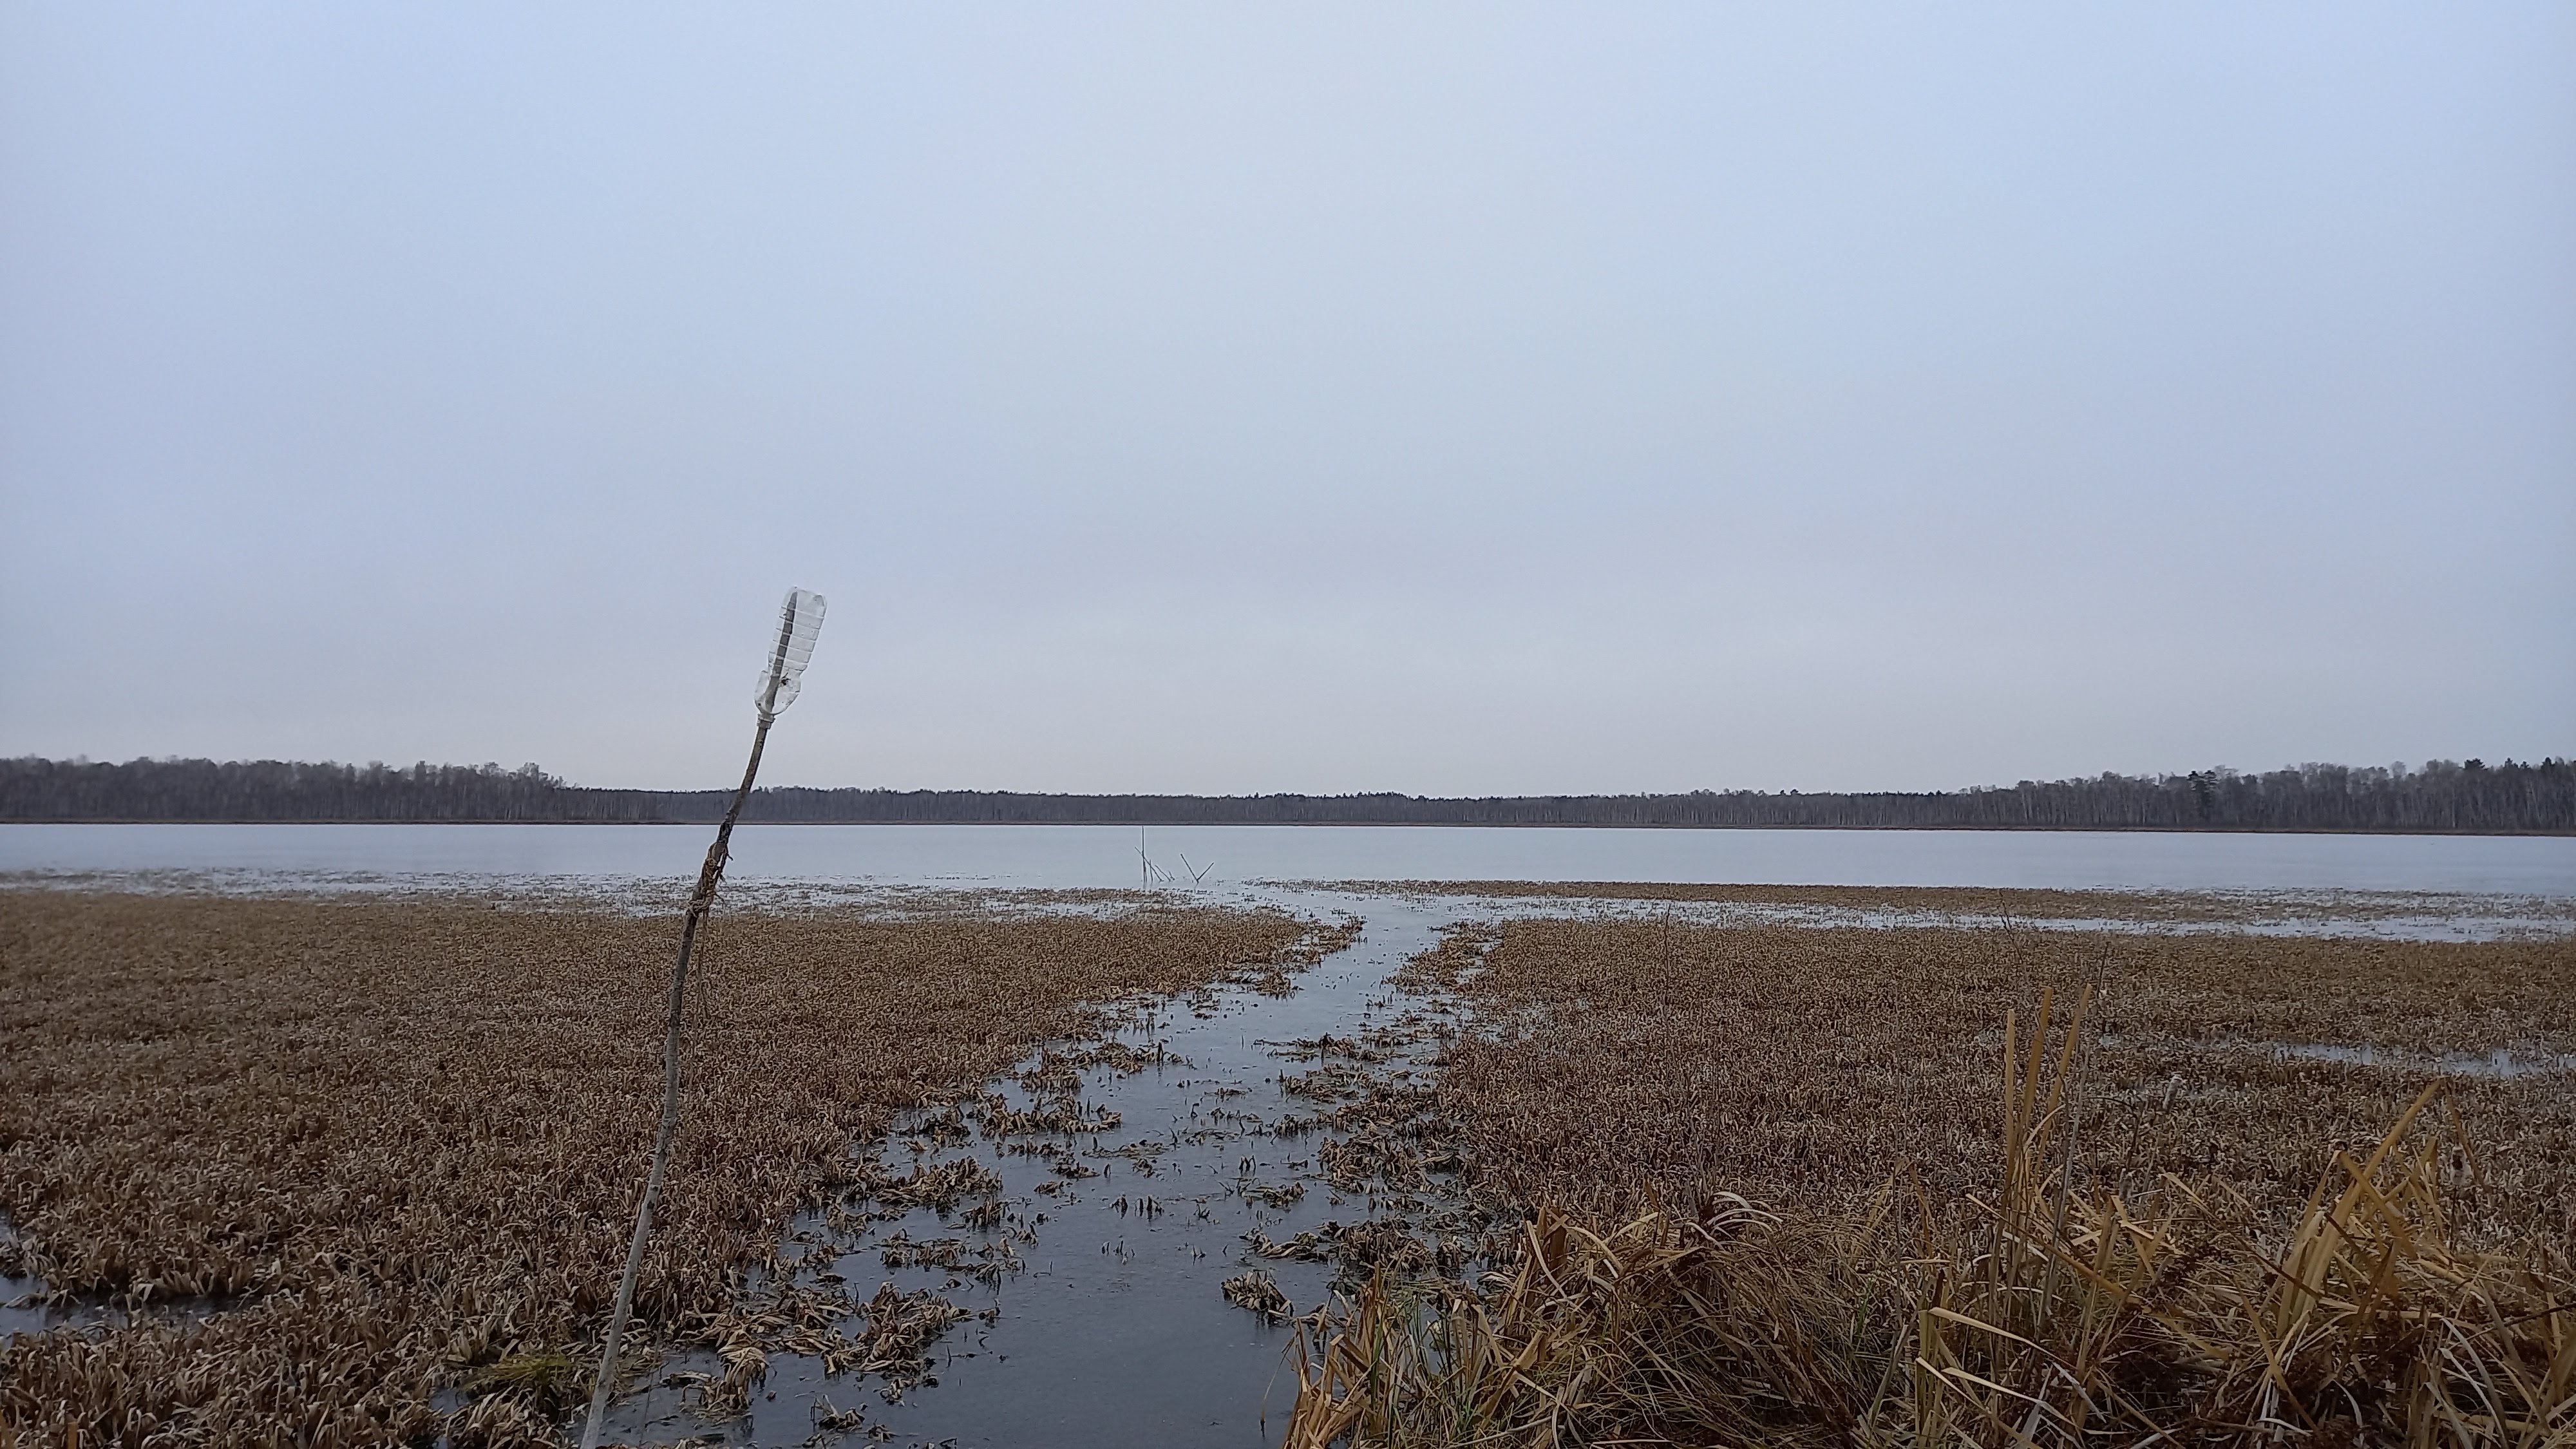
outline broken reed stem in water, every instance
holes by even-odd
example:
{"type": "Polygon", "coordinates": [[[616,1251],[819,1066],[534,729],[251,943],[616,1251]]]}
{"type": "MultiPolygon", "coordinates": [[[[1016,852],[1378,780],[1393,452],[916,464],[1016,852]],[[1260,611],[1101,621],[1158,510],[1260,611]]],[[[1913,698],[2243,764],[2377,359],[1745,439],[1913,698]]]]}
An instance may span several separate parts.
{"type": "Polygon", "coordinates": [[[582,1441],[583,1449],[597,1449],[616,1376],[616,1365],[650,1231],[654,1203],[663,1180],[678,1126],[682,1079],[681,1058],[683,1018],[690,961],[697,933],[711,905],[728,859],[730,836],[754,783],[774,714],[765,708],[760,712],[746,769],[708,853],[686,911],[671,983],[664,1053],[664,1095],[655,1146],[626,1261],[604,1343],[582,1441]]]}

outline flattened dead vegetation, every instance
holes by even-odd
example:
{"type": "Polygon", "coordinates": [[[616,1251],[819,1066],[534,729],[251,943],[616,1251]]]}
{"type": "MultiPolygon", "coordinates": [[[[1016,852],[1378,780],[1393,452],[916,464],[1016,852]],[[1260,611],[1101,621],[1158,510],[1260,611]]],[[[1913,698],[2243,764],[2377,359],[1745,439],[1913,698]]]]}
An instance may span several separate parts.
{"type": "Polygon", "coordinates": [[[1414,964],[1413,984],[1469,1001],[1482,1019],[1446,1056],[1435,1099],[1458,1128],[1476,1196],[1527,1220],[1476,1283],[1397,1261],[1307,1319],[1288,1449],[1552,1449],[1569,1444],[2085,1448],[2092,1445],[2561,1447],[2576,1437],[2576,1265],[2570,1262],[2576,1083],[2564,1066],[2576,1034],[2576,948],[2565,942],[2447,943],[1940,929],[1705,928],[1592,918],[1459,928],[1414,964]],[[2324,1038],[2383,1043],[2416,1065],[2285,1055],[2261,1044],[2324,1038]],[[2549,1066],[2510,1076],[2440,1070],[2503,1046],[2549,1066]]]}
{"type": "MultiPolygon", "coordinates": [[[[2079,1166],[2091,1181],[2142,1189],[2165,1172],[2217,1176],[2259,1200],[2296,1202],[2320,1179],[2335,1152],[2373,1145],[2452,1055],[2507,1049],[2541,1062],[2576,1054],[2576,942],[2424,942],[2210,934],[2167,936],[2029,930],[1720,928],[1620,919],[1539,919],[1452,932],[1416,976],[1462,994],[1485,1022],[1454,1047],[1439,1081],[1439,1111],[1462,1129],[1478,1191],[1502,1202],[1625,1211],[1652,1189],[1674,1204],[1725,1191],[1772,1203],[1852,1205],[1908,1162],[1939,1192],[1969,1191],[1990,1177],[2001,1125],[1992,1084],[2004,1010],[2033,1002],[2042,986],[2096,989],[2079,1082],[2086,1116],[2079,1166]],[[2272,1044],[2374,1044],[2415,1065],[2368,1065],[2287,1054],[2272,1044]]],[[[2446,1101],[2476,1145],[2480,1170],[2450,1207],[2465,1231],[2576,1224],[2576,1073],[2548,1069],[2509,1077],[2457,1076],[2446,1101]]]]}
{"type": "MultiPolygon", "coordinates": [[[[556,1413],[588,1389],[580,1364],[614,1290],[658,1103],[659,1002],[676,923],[604,911],[507,910],[468,901],[253,900],[15,891],[0,894],[0,1207],[15,1225],[25,1266],[68,1299],[146,1304],[205,1297],[214,1316],[18,1336],[0,1348],[0,1421],[52,1443],[78,1423],[83,1445],[555,1442],[556,1413]]],[[[1098,1020],[1086,1002],[1276,976],[1328,946],[1285,914],[1215,910],[1136,910],[1079,915],[881,920],[848,913],[719,916],[704,935],[690,1023],[689,1107],[636,1301],[648,1338],[717,1345],[738,1396],[772,1343],[829,1353],[856,1370],[898,1368],[956,1315],[940,1302],[745,1289],[776,1257],[791,1217],[854,1190],[936,1198],[980,1190],[927,1172],[890,1184],[857,1148],[911,1109],[986,1082],[1045,1040],[1083,1036],[1098,1020]]]]}

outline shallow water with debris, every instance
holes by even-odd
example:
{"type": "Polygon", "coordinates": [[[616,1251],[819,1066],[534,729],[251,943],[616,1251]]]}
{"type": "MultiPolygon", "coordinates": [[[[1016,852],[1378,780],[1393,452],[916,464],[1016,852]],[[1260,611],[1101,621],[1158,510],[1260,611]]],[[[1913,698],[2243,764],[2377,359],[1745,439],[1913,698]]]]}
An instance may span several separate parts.
{"type": "MultiPolygon", "coordinates": [[[[1393,1220],[1427,1248],[1467,1250],[1441,1266],[1471,1271],[1482,1225],[1466,1214],[1454,1178],[1438,1171],[1401,1188],[1324,1160],[1347,1135],[1311,1127],[1339,1072],[1350,1090],[1385,1094],[1428,1083],[1439,1042],[1459,1025],[1446,1005],[1403,994],[1388,978],[1461,921],[1581,912],[1735,923],[1793,923],[1739,908],[1269,889],[1254,898],[1319,918],[1347,912],[1367,922],[1358,943],[1299,976],[1286,996],[1238,986],[1144,1011],[1111,1038],[1133,1057],[1081,1068],[1080,1110],[1098,1129],[1034,1134],[993,1130],[991,1116],[918,1114],[883,1148],[886,1166],[899,1174],[971,1157],[1000,1178],[999,1193],[941,1211],[921,1206],[835,1234],[819,1216],[802,1224],[789,1246],[799,1282],[829,1282],[860,1301],[878,1284],[945,1297],[969,1314],[931,1345],[926,1366],[892,1376],[828,1372],[818,1358],[775,1353],[744,1417],[714,1421],[697,1412],[692,1376],[722,1372],[713,1353],[675,1356],[659,1384],[622,1405],[619,1428],[639,1440],[774,1444],[884,1441],[954,1445],[1175,1443],[1256,1446],[1275,1443],[1295,1394],[1293,1315],[1312,1311],[1331,1294],[1349,1229],[1393,1220]],[[1229,1300],[1228,1284],[1275,1286],[1285,1312],[1265,1314],[1229,1300]]],[[[2377,919],[2297,921],[2293,931],[2360,936],[2415,933],[2377,919]]],[[[1027,1074],[995,1085],[1001,1111],[1024,1114],[1046,1107],[1027,1074]]],[[[1893,920],[1826,911],[1794,924],[1886,926],[1893,920]]]]}
{"type": "MultiPolygon", "coordinates": [[[[1422,1002],[1393,991],[1387,980],[1467,904],[1422,905],[1303,894],[1272,898],[1312,915],[1365,910],[1366,931],[1354,945],[1303,973],[1284,997],[1240,986],[1142,1010],[1111,1037],[1113,1059],[1079,1068],[1082,1131],[996,1131],[1005,1114],[916,1113],[883,1149],[895,1173],[971,1157],[1000,1178],[1000,1192],[953,1205],[892,1210],[853,1233],[816,1214],[799,1225],[788,1250],[799,1281],[830,1283],[863,1301],[877,1283],[945,1296],[969,1313],[931,1346],[927,1376],[902,1389],[882,1375],[828,1374],[819,1358],[774,1353],[745,1418],[714,1423],[697,1412],[695,1375],[722,1372],[711,1351],[674,1356],[651,1388],[619,1405],[617,1432],[635,1439],[771,1444],[889,1439],[906,1443],[1101,1445],[1156,1443],[1258,1446],[1275,1441],[1295,1392],[1290,1323],[1228,1300],[1227,1282],[1262,1274],[1299,1314],[1323,1302],[1338,1268],[1326,1259],[1345,1228],[1394,1216],[1438,1243],[1432,1220],[1456,1212],[1455,1193],[1435,1173],[1402,1193],[1320,1161],[1335,1134],[1310,1126],[1318,1110],[1361,1076],[1349,1054],[1367,1057],[1365,1076],[1385,1084],[1424,1083],[1440,1025],[1422,1002]]],[[[1032,1113],[1064,1099],[1015,1077],[995,1086],[1006,1113],[1032,1113]]]]}

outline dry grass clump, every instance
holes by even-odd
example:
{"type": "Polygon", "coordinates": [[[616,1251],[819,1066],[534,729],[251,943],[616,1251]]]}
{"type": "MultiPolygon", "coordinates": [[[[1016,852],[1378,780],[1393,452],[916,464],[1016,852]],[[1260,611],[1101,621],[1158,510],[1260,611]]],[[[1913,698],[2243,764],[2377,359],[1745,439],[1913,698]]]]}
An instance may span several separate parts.
{"type": "MultiPolygon", "coordinates": [[[[2023,930],[1724,928],[1637,921],[1552,919],[1460,930],[1415,966],[1414,979],[1460,991],[1487,1023],[1454,1046],[1439,1082],[1439,1109],[1462,1129],[1472,1178],[1485,1200],[1623,1214],[1653,1190],[1674,1206],[1726,1191],[1775,1202],[1854,1207],[1908,1161],[1937,1195],[1991,1188],[1992,1146],[2003,1126],[1989,1083],[1999,1041],[1996,1003],[2030,1002],[2044,985],[2096,987],[2095,1032],[2082,1059],[2078,1179],[2134,1194],[2168,1172],[2227,1181],[2266,1206],[2295,1205],[2341,1149],[2366,1149],[2440,1071],[2443,1054],[2501,1049],[2555,1061],[2576,1050],[2576,943],[2563,940],[2467,943],[2023,930]],[[2374,1044],[2415,1064],[2370,1065],[2282,1056],[2265,1044],[2374,1044]]],[[[2472,1238],[2576,1225],[2576,1073],[2553,1069],[2515,1077],[2455,1077],[2441,1112],[2469,1124],[2480,1166],[2448,1199],[2452,1225],[2472,1238]]]]}
{"type": "Polygon", "coordinates": [[[1228,1301],[1269,1321],[1285,1321],[1293,1315],[1293,1304],[1267,1272],[1255,1270],[1224,1281],[1221,1285],[1222,1294],[1228,1301]]]}
{"type": "MultiPolygon", "coordinates": [[[[509,910],[473,903],[213,899],[16,891],[0,894],[0,1197],[28,1263],[59,1292],[143,1303],[208,1296],[227,1310],[205,1320],[16,1336],[0,1347],[0,1424],[56,1439],[78,1424],[84,1445],[550,1443],[564,1377],[547,1367],[597,1331],[616,1281],[658,1104],[659,1001],[675,923],[602,911],[509,910]],[[440,1388],[473,1398],[450,1413],[431,1407],[440,1388]]],[[[811,1304],[738,1305],[751,1270],[772,1264],[790,1217],[856,1184],[933,1197],[979,1187],[935,1178],[876,1185],[855,1146],[884,1131],[895,1112],[987,1080],[1042,1041],[1083,1033],[1098,1017],[1082,1003],[1266,974],[1310,947],[1308,925],[1275,913],[1147,909],[1126,914],[884,920],[828,912],[719,916],[706,930],[689,1026],[689,1105],[636,1303],[650,1336],[750,1344],[763,1313],[799,1330],[811,1304]]],[[[923,1312],[890,1302],[866,1341],[910,1339],[923,1312]]]]}
{"type": "Polygon", "coordinates": [[[2372,1444],[2550,1449],[2576,1442],[2576,1286],[2562,1240],[2544,1236],[2481,1252],[2456,1239],[2448,1195],[2472,1175],[2429,1110],[2440,1088],[2427,1087],[2367,1155],[2338,1153],[2299,1209],[2267,1214],[2222,1183],[2166,1179],[2138,1198],[2073,1186],[2075,1028],[2051,1045],[2044,997],[2038,1031],[2004,1030],[2000,1192],[1937,1204],[1909,1177],[1892,1178],[1859,1216],[1772,1215],[1733,1197],[1706,1196],[1690,1214],[1653,1206],[1626,1221],[1587,1220],[1549,1205],[1526,1228],[1517,1261],[1481,1296],[1441,1282],[1407,1287],[1383,1273],[1338,1314],[1311,1318],[1285,1449],[1428,1449],[1432,1446],[1787,1444],[1992,1446],[2372,1444]]]}
{"type": "Polygon", "coordinates": [[[809,1284],[781,1278],[768,1282],[752,1301],[735,1303],[719,1313],[694,1317],[680,1337],[714,1350],[725,1369],[721,1374],[680,1374],[673,1379],[699,1385],[703,1410],[714,1415],[734,1415],[747,1410],[751,1394],[767,1376],[770,1352],[791,1352],[823,1363],[827,1375],[851,1371],[882,1376],[894,1393],[920,1382],[930,1374],[927,1345],[952,1324],[969,1316],[968,1311],[928,1290],[900,1292],[887,1280],[872,1297],[860,1298],[837,1283],[809,1284]],[[855,1318],[855,1333],[842,1326],[855,1318]]]}

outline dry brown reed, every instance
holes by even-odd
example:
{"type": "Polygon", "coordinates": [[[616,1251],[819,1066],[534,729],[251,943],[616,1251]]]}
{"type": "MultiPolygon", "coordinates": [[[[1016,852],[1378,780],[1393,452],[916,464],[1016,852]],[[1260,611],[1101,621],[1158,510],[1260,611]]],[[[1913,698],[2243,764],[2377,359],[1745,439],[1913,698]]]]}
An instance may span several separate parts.
{"type": "Polygon", "coordinates": [[[1292,1316],[1294,1306],[1268,1273],[1256,1270],[1223,1281],[1220,1289],[1227,1300],[1270,1321],[1284,1321],[1292,1316]]]}
{"type": "MultiPolygon", "coordinates": [[[[2341,1150],[2366,1151],[2455,1054],[2508,1048],[2531,1060],[2564,1060],[2576,1044],[2576,942],[2343,940],[2216,933],[2164,936],[2026,929],[1706,927],[1641,920],[1542,919],[1454,932],[1415,968],[1415,980],[1460,991],[1486,1024],[1452,1049],[1438,1082],[1439,1111],[1459,1124],[1477,1192],[1496,1204],[1558,1203],[1608,1217],[1626,1213],[1651,1189],[1677,1207],[1718,1192],[1819,1207],[1855,1207],[1904,1162],[1938,1195],[1992,1190],[1993,1143],[2006,1128],[1989,1082],[1999,1042],[1998,1003],[2032,1003],[2043,986],[2095,988],[2094,1029],[2080,1063],[2084,1123],[2076,1142],[2078,1179],[2134,1194],[2169,1173],[2228,1181],[2260,1204],[2294,1207],[2341,1150]],[[2374,1045],[2399,1060],[2372,1065],[2281,1054],[2272,1045],[2374,1045]]],[[[2480,1143],[2479,1172],[2450,1196],[2453,1226],[2473,1239],[2576,1224],[2576,1074],[2562,1069],[2509,1077],[2453,1076],[2439,1111],[2480,1143]]]]}
{"type": "MultiPolygon", "coordinates": [[[[0,894],[0,1206],[15,1224],[27,1265],[61,1293],[142,1303],[206,1297],[225,1310],[209,1318],[16,1336],[0,1347],[0,1424],[47,1443],[79,1427],[84,1445],[557,1443],[554,1411],[589,1378],[555,1371],[598,1325],[615,1283],[657,1108],[658,996],[674,925],[597,911],[505,909],[467,901],[251,900],[16,891],[0,894]]],[[[1044,1040],[1084,1034],[1099,1018],[1084,1002],[1200,987],[1221,974],[1257,979],[1316,950],[1308,925],[1277,914],[1148,908],[1120,914],[885,920],[825,911],[720,916],[707,927],[691,1009],[689,1110],[636,1302],[651,1338],[703,1337],[748,1351],[767,1315],[796,1331],[811,1305],[743,1300],[751,1271],[772,1264],[791,1216],[867,1179],[874,1165],[853,1148],[885,1131],[894,1113],[983,1083],[1044,1040]]],[[[863,1342],[901,1347],[926,1329],[926,1307],[887,1302],[863,1342]]]]}
{"type": "Polygon", "coordinates": [[[2046,996],[2033,1031],[2003,1030],[1999,1194],[1937,1204],[1910,1173],[1889,1179],[1860,1214],[1774,1216],[1733,1197],[1705,1196],[1689,1214],[1654,1205],[1625,1220],[1594,1220],[1547,1205],[1527,1224],[1516,1262],[1483,1294],[1380,1275],[1338,1314],[1310,1318],[1285,1449],[1427,1449],[1431,1446],[1792,1444],[2021,1446],[2370,1444],[2558,1449],[2576,1441],[2576,1285],[2561,1240],[2531,1236],[2498,1251],[2461,1244],[2448,1198],[2471,1174],[2433,1110],[2440,1086],[2425,1087],[2366,1156],[2338,1152],[2298,1210],[2268,1214],[2224,1184],[2167,1178],[2138,1197],[2075,1187],[2064,1146],[2074,1132],[2081,1008],[2052,1042],[2046,996]]]}

